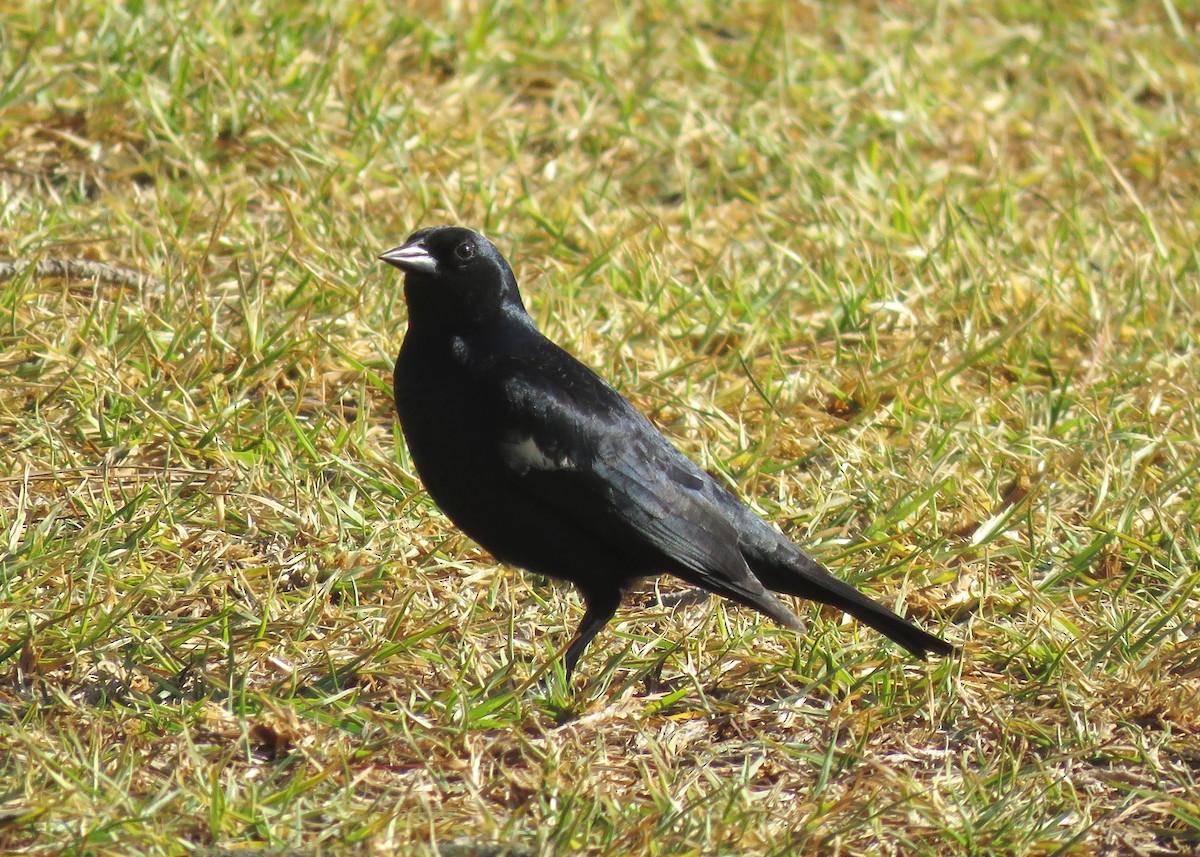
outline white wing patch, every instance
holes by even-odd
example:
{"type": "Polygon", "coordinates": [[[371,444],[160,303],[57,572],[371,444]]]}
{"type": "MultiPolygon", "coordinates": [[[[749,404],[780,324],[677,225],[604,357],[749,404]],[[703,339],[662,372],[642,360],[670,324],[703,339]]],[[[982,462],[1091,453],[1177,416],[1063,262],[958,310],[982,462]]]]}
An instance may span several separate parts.
{"type": "Polygon", "coordinates": [[[532,470],[549,471],[574,469],[574,464],[566,454],[558,454],[548,453],[539,447],[532,435],[505,440],[501,445],[501,453],[507,464],[523,475],[532,470]]]}

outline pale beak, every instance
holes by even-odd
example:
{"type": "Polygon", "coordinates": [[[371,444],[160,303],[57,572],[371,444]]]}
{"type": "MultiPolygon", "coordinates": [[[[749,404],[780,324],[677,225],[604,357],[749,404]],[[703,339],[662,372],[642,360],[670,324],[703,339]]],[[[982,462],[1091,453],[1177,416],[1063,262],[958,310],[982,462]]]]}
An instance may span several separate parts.
{"type": "Polygon", "coordinates": [[[437,262],[427,249],[422,241],[416,241],[390,250],[382,254],[378,259],[405,271],[419,272],[432,274],[437,272],[438,268],[437,262]]]}

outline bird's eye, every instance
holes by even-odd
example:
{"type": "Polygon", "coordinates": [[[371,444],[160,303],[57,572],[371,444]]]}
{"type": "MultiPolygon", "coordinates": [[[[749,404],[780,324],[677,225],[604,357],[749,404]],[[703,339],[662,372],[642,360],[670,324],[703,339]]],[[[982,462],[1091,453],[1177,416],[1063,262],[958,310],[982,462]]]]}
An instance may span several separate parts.
{"type": "Polygon", "coordinates": [[[456,246],[454,250],[455,256],[461,261],[467,261],[473,258],[475,254],[475,247],[469,242],[463,242],[456,246]]]}

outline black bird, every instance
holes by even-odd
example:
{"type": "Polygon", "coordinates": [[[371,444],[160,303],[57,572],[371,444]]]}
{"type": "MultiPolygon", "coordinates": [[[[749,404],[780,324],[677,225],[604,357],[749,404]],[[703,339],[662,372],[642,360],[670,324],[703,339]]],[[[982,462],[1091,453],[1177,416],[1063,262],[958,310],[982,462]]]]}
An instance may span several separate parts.
{"type": "Polygon", "coordinates": [[[505,563],[575,583],[586,602],[586,613],[564,659],[569,676],[589,642],[614,616],[625,588],[636,579],[665,572],[754,609],[799,632],[805,626],[770,590],[833,605],[867,623],[918,656],[953,653],[953,646],[913,625],[826,571],[679,451],[613,387],[541,334],[524,307],[512,270],[497,248],[483,236],[464,228],[444,226],[419,230],[379,259],[404,271],[409,326],[394,369],[394,393],[400,424],[417,471],[438,507],[464,532],[505,563]]]}

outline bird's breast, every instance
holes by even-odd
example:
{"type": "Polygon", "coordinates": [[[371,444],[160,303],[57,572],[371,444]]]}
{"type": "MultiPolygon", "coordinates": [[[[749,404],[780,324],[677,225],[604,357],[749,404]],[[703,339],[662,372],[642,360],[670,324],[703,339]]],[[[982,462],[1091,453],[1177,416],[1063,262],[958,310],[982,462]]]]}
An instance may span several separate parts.
{"type": "Polygon", "coordinates": [[[468,348],[459,337],[450,337],[433,344],[405,342],[396,364],[394,378],[396,408],[401,428],[417,471],[436,502],[444,508],[459,505],[459,499],[473,490],[485,490],[496,478],[497,454],[494,434],[502,417],[494,391],[489,389],[487,379],[470,366],[468,348]]]}

